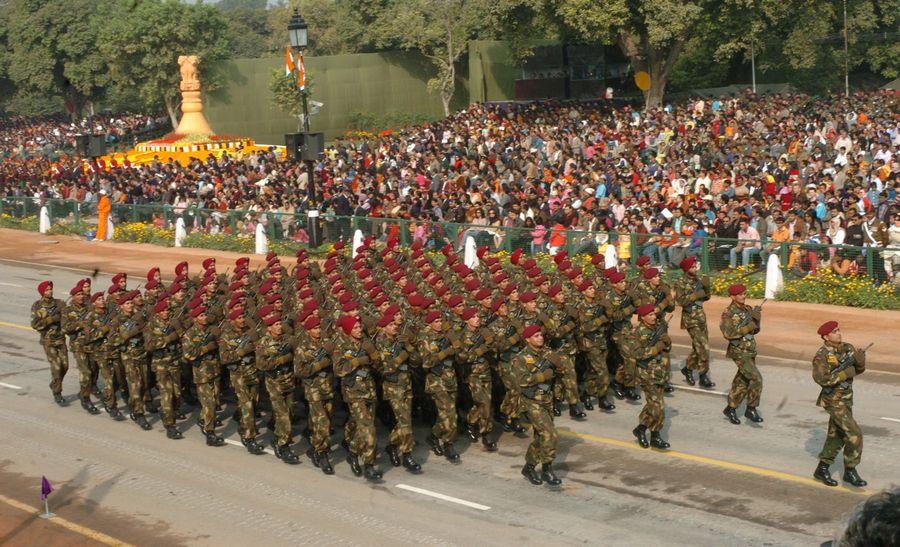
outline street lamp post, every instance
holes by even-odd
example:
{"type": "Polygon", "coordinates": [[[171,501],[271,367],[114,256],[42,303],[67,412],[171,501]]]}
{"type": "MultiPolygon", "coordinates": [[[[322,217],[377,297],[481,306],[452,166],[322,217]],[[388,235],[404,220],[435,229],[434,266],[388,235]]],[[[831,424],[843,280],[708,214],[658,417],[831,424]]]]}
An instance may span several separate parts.
{"type": "MultiPolygon", "coordinates": [[[[314,161],[309,154],[305,154],[304,162],[306,166],[308,182],[307,195],[307,233],[309,237],[309,248],[315,248],[321,244],[321,238],[319,226],[319,212],[317,204],[314,175],[314,161]]],[[[308,26],[296,7],[288,25],[288,34],[291,47],[302,55],[308,44],[308,26]]],[[[303,121],[298,128],[304,136],[303,142],[307,150],[310,145],[309,113],[308,108],[308,96],[305,90],[300,90],[303,112],[303,121]]]]}

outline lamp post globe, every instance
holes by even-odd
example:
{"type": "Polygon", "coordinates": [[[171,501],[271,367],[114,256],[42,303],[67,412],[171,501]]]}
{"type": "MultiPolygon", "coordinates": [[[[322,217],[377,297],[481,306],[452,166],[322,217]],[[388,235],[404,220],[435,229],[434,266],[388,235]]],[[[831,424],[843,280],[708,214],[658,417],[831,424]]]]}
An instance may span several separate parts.
{"type": "Polygon", "coordinates": [[[308,25],[300,14],[298,9],[295,9],[288,25],[288,31],[290,44],[295,49],[304,50],[308,44],[308,25]]]}

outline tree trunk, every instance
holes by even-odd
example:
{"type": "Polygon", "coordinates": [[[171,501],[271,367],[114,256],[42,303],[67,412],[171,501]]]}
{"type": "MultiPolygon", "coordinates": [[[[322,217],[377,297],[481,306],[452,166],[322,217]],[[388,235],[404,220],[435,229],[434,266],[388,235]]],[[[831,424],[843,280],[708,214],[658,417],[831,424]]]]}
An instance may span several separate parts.
{"type": "Polygon", "coordinates": [[[173,131],[177,128],[178,124],[178,119],[175,102],[171,97],[165,97],[165,104],[167,112],[169,116],[173,131]]]}
{"type": "Polygon", "coordinates": [[[626,31],[622,31],[617,37],[617,42],[621,50],[631,62],[635,72],[644,71],[650,75],[650,87],[643,93],[645,101],[645,110],[660,107],[662,104],[668,77],[684,46],[687,36],[678,39],[662,51],[649,45],[649,40],[647,36],[636,36],[626,31]]]}
{"type": "Polygon", "coordinates": [[[648,90],[643,91],[645,102],[645,111],[662,106],[663,98],[667,80],[667,74],[657,67],[651,66],[649,71],[650,77],[650,86],[648,90]]]}

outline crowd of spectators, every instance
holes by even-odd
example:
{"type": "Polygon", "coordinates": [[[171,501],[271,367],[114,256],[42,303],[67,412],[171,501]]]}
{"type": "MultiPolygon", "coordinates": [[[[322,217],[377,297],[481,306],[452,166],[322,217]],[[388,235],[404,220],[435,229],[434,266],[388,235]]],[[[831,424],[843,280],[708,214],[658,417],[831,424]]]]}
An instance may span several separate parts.
{"type": "MultiPolygon", "coordinates": [[[[731,266],[758,266],[789,243],[788,267],[804,275],[828,267],[840,274],[860,271],[873,264],[860,249],[824,247],[829,244],[876,248],[878,277],[890,279],[900,263],[900,117],[896,92],[860,93],[847,97],[814,98],[800,94],[755,95],[748,93],[724,97],[692,99],[647,112],[616,102],[537,102],[525,104],[476,104],[436,122],[362,139],[336,139],[314,169],[320,207],[334,215],[410,219],[411,237],[434,242],[449,237],[439,222],[466,224],[465,232],[497,246],[513,232],[518,246],[551,251],[575,237],[584,246],[616,245],[620,259],[644,254],[661,267],[670,266],[710,245],[711,255],[731,266]]],[[[0,174],[0,194],[91,200],[104,187],[115,203],[167,203],[180,212],[196,207],[219,210],[240,209],[255,219],[263,212],[275,212],[287,236],[303,238],[309,176],[303,163],[279,159],[272,150],[240,157],[194,161],[186,166],[168,162],[85,170],[77,157],[41,165],[23,174],[0,174]]],[[[223,215],[207,215],[194,219],[199,229],[229,230],[223,215]]],[[[349,237],[349,230],[340,229],[336,237],[349,237]]]]}

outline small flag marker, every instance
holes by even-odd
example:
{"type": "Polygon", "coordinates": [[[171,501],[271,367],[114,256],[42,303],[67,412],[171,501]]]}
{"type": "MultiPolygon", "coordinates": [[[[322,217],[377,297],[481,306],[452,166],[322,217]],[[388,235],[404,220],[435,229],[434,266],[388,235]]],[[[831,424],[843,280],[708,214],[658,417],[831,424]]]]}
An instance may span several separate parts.
{"type": "Polygon", "coordinates": [[[49,511],[48,500],[49,495],[53,490],[52,486],[46,477],[42,475],[41,490],[41,498],[44,502],[45,510],[44,514],[38,515],[42,518],[47,519],[51,518],[55,516],[55,514],[49,511]]]}

